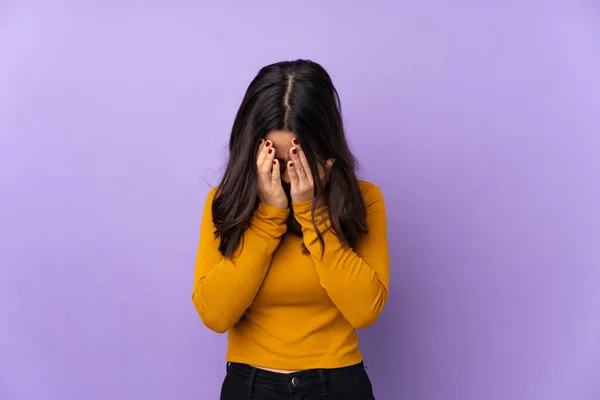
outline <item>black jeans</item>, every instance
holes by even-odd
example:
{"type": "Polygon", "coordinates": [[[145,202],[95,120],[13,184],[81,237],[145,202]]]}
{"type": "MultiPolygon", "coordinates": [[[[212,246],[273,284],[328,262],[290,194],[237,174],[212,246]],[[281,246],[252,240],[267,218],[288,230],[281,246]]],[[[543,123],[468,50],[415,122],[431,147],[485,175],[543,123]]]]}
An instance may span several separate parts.
{"type": "Polygon", "coordinates": [[[227,363],[227,374],[223,383],[220,400],[374,400],[371,383],[362,363],[347,367],[332,369],[312,369],[289,374],[277,373],[256,368],[246,364],[234,363],[227,363]]]}

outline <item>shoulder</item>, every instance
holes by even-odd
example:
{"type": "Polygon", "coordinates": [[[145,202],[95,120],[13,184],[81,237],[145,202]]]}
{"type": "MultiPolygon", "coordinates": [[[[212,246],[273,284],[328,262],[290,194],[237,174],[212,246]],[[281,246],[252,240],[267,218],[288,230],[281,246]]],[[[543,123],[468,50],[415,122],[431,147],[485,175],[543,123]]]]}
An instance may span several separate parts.
{"type": "Polygon", "coordinates": [[[359,186],[366,204],[368,206],[375,202],[379,200],[383,200],[383,195],[378,185],[364,180],[359,180],[359,186]]]}
{"type": "Polygon", "coordinates": [[[214,198],[216,193],[218,189],[218,186],[214,186],[209,190],[208,195],[209,198],[214,198]]]}
{"type": "Polygon", "coordinates": [[[205,206],[207,207],[212,206],[213,201],[215,197],[218,187],[216,186],[214,187],[213,187],[208,191],[205,202],[205,206]]]}

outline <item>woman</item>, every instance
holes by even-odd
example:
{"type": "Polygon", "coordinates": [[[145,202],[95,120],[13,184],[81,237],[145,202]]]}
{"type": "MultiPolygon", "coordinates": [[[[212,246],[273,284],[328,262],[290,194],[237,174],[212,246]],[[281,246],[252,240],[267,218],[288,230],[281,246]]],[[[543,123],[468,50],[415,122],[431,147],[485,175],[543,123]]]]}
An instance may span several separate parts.
{"type": "Polygon", "coordinates": [[[221,400],[254,399],[269,400],[308,399],[373,400],[371,384],[364,368],[355,330],[371,325],[381,312],[388,297],[389,264],[384,201],[378,186],[356,179],[355,160],[345,139],[338,95],[327,72],[315,62],[299,60],[265,66],[250,84],[234,121],[229,145],[230,157],[221,183],[209,193],[204,210],[194,279],[193,302],[204,324],[216,332],[228,332],[227,373],[221,392],[221,400]]]}

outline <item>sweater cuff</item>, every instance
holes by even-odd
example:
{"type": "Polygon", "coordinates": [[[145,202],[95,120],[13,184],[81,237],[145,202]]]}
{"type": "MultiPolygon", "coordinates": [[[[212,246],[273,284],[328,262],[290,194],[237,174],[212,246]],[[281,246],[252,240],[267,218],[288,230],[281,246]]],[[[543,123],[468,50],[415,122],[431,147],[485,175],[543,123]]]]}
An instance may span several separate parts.
{"type": "Polygon", "coordinates": [[[292,206],[294,210],[295,215],[305,212],[310,212],[312,209],[312,198],[311,200],[307,200],[302,202],[292,202],[292,206]]]}
{"type": "Polygon", "coordinates": [[[251,224],[265,233],[276,238],[281,236],[286,232],[287,228],[286,222],[290,213],[290,208],[279,208],[265,204],[259,203],[258,207],[254,214],[251,224]]]}
{"type": "MultiPolygon", "coordinates": [[[[311,199],[306,201],[297,203],[293,202],[292,204],[294,212],[294,216],[303,228],[313,229],[312,212],[312,208],[313,202],[311,199]]],[[[318,229],[322,231],[326,229],[330,226],[329,219],[329,215],[328,208],[324,207],[322,215],[321,211],[321,207],[317,204],[315,211],[315,221],[317,225],[318,229]]]]}

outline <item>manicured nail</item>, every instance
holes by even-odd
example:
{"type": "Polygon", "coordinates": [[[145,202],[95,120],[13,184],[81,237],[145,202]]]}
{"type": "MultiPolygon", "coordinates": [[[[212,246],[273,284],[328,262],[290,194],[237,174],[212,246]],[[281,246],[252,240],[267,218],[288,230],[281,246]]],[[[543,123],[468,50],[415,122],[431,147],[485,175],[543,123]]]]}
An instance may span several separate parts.
{"type": "Polygon", "coordinates": [[[295,138],[294,137],[293,142],[296,146],[297,145],[299,144],[299,141],[295,138]]]}
{"type": "Polygon", "coordinates": [[[273,160],[273,165],[276,165],[277,163],[277,161],[275,160],[273,160]]]}
{"type": "Polygon", "coordinates": [[[294,148],[292,148],[292,154],[296,154],[297,152],[298,151],[294,148]]]}
{"type": "Polygon", "coordinates": [[[268,151],[269,154],[272,154],[273,150],[272,148],[269,148],[268,151]]]}
{"type": "Polygon", "coordinates": [[[265,146],[268,147],[272,144],[271,143],[270,141],[266,141],[265,146]]]}
{"type": "Polygon", "coordinates": [[[293,167],[294,163],[291,161],[289,161],[288,165],[291,167],[293,167]]]}

